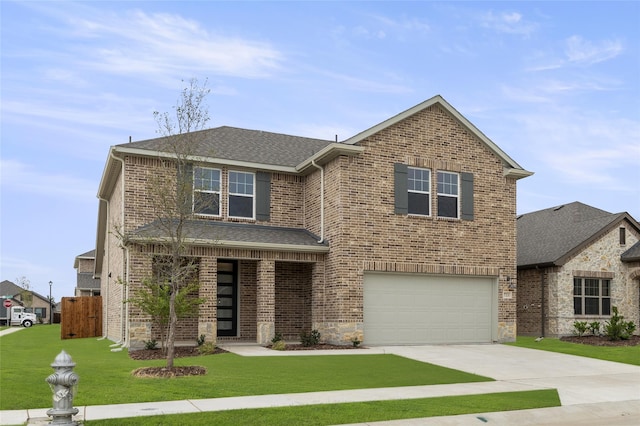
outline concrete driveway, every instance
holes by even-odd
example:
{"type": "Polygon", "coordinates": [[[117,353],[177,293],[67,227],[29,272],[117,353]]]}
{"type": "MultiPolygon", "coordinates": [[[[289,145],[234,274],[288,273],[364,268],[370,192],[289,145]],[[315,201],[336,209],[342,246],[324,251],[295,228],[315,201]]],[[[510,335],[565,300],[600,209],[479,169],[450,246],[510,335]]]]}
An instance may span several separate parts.
{"type": "MultiPolygon", "coordinates": [[[[385,352],[493,378],[494,380],[530,385],[535,388],[545,387],[557,389],[563,406],[580,404],[636,400],[640,401],[640,367],[624,364],[538,350],[527,349],[504,345],[437,345],[435,346],[407,346],[381,347],[385,352]]],[[[638,353],[640,357],[640,347],[638,353]]]]}

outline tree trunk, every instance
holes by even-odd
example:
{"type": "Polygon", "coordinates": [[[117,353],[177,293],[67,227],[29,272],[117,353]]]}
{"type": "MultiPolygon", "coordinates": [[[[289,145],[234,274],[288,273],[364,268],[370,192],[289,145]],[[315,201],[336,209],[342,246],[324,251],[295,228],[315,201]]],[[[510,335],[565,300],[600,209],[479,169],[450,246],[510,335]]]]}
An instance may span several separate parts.
{"type": "Polygon", "coordinates": [[[166,359],[167,361],[166,366],[168,369],[172,369],[174,365],[175,349],[175,338],[177,322],[177,317],[175,307],[176,290],[174,286],[170,295],[169,310],[169,327],[167,339],[167,355],[166,359]]]}

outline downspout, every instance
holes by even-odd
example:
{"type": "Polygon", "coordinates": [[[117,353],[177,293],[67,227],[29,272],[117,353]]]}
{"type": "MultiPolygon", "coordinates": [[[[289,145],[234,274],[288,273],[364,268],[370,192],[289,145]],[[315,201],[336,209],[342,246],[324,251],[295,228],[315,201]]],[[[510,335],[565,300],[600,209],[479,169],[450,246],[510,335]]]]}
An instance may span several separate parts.
{"type": "MultiPolygon", "coordinates": [[[[103,335],[108,338],[109,334],[109,320],[108,322],[109,314],[109,303],[107,302],[109,298],[108,295],[104,295],[103,303],[105,310],[103,320],[103,324],[105,324],[103,335]]],[[[108,200],[98,196],[99,200],[106,204],[106,217],[109,217],[110,208],[110,204],[108,200]]],[[[109,245],[105,237],[105,249],[107,261],[106,263],[108,269],[110,254],[109,245]]],[[[110,291],[110,287],[109,278],[107,275],[107,284],[106,289],[108,294],[110,291]]],[[[103,263],[103,270],[104,268],[104,261],[103,263]]],[[[94,270],[95,273],[95,267],[94,270]]]]}
{"type": "Polygon", "coordinates": [[[311,164],[318,169],[319,169],[321,174],[320,189],[321,194],[320,195],[320,239],[318,243],[324,243],[324,168],[317,165],[312,158],[311,164]]]}

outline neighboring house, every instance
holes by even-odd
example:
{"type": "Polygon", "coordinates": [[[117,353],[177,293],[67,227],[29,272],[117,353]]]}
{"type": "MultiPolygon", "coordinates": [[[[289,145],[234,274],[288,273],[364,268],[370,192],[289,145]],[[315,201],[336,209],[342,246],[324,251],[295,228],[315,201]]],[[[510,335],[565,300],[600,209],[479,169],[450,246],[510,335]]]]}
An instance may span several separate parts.
{"type": "MultiPolygon", "coordinates": [[[[325,342],[348,344],[356,337],[365,344],[482,343],[512,341],[516,338],[516,180],[530,175],[439,95],[341,142],[227,127],[220,127],[193,133],[193,199],[215,199],[216,204],[200,211],[195,203],[192,219],[185,225],[193,257],[199,259],[199,295],[206,299],[197,317],[180,321],[178,341],[194,343],[201,334],[209,341],[269,343],[276,332],[293,341],[302,333],[317,329],[325,342]]],[[[175,182],[176,168],[167,167],[171,159],[163,138],[111,146],[98,192],[99,206],[95,276],[101,278],[105,336],[134,348],[157,336],[150,319],[135,307],[123,303],[131,290],[153,274],[152,238],[163,238],[146,197],[148,176],[164,173],[168,182],[175,182]]]]}
{"type": "MultiPolygon", "coordinates": [[[[39,294],[31,290],[27,292],[31,294],[31,301],[23,288],[8,280],[0,281],[0,296],[4,299],[11,299],[13,303],[13,306],[22,306],[26,307],[28,312],[32,312],[36,314],[39,320],[40,320],[44,323],[49,323],[50,317],[50,305],[48,297],[39,294]]],[[[2,313],[1,318],[6,318],[6,311],[3,306],[0,310],[2,313]]]]}
{"type": "Polygon", "coordinates": [[[610,318],[612,313],[611,307],[616,306],[625,318],[640,326],[640,224],[627,213],[614,214],[577,202],[567,204],[518,216],[517,222],[518,242],[518,333],[525,335],[550,336],[572,335],[575,321],[604,322],[610,318]]]}
{"type": "Polygon", "coordinates": [[[74,267],[77,271],[77,284],[75,290],[75,297],[90,296],[100,296],[100,279],[94,278],[95,264],[95,250],[91,250],[76,257],[74,261],[74,267]]]}

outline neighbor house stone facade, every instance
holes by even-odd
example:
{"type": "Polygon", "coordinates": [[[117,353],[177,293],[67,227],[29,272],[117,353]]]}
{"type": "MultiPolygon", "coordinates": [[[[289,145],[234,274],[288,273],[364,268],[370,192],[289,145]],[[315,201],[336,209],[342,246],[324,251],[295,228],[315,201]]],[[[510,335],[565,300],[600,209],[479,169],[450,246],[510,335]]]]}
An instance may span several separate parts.
{"type": "MultiPolygon", "coordinates": [[[[191,345],[202,334],[210,341],[268,343],[276,332],[291,340],[315,328],[326,342],[348,344],[354,339],[375,344],[394,338],[384,319],[391,312],[415,311],[416,321],[408,317],[399,325],[419,343],[440,342],[440,336],[450,333],[454,342],[480,342],[513,341],[516,335],[516,180],[530,175],[438,95],[341,143],[225,127],[203,131],[193,136],[204,151],[194,153],[192,168],[210,170],[220,183],[212,191],[220,201],[218,214],[194,214],[187,227],[193,237],[188,256],[198,260],[199,296],[205,299],[196,318],[181,320],[178,340],[191,345]],[[475,321],[467,311],[483,318],[487,325],[477,337],[467,335],[464,322],[447,331],[448,325],[430,319],[428,310],[415,301],[439,297],[451,316],[467,317],[467,325],[475,321]],[[230,182],[238,173],[251,182],[252,209],[247,217],[233,217],[229,210],[235,196],[230,182]],[[389,276],[380,289],[393,295],[389,307],[381,306],[372,281],[389,276]],[[486,280],[486,306],[478,306],[469,295],[479,281],[486,280]],[[393,285],[396,279],[406,288],[421,294],[413,302],[401,288],[393,285]],[[416,191],[414,176],[420,176],[421,187],[416,191]],[[411,211],[419,203],[420,212],[411,211]]],[[[100,204],[96,272],[102,279],[107,337],[136,348],[157,335],[149,317],[134,306],[123,303],[132,289],[138,288],[153,268],[151,256],[157,249],[148,235],[155,235],[153,204],[148,198],[148,183],[152,176],[163,176],[168,186],[175,185],[176,171],[162,151],[163,140],[159,139],[112,146],[99,191],[100,204]]]]}
{"type": "Polygon", "coordinates": [[[555,336],[573,335],[575,321],[597,322],[604,323],[611,318],[610,306],[616,306],[625,319],[640,325],[640,264],[624,254],[640,245],[640,227],[632,217],[625,213],[613,214],[579,203],[564,205],[524,215],[519,219],[518,306],[518,329],[520,334],[555,336]],[[580,294],[573,286],[584,286],[585,278],[593,285],[593,294],[580,294]],[[585,311],[582,303],[588,297],[594,302],[593,311],[585,311]],[[604,282],[609,290],[602,288],[604,282]],[[600,306],[594,305],[598,299],[600,306]]]}

